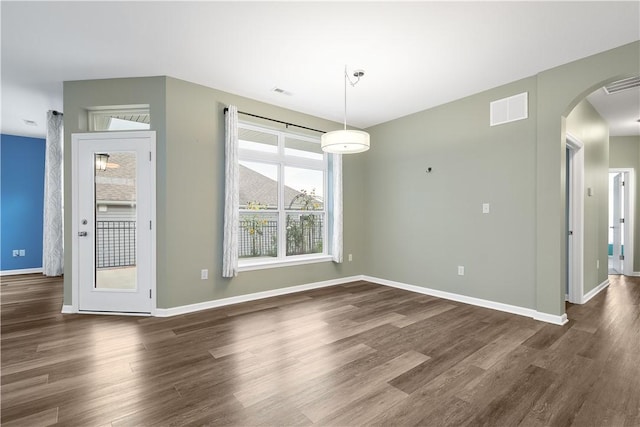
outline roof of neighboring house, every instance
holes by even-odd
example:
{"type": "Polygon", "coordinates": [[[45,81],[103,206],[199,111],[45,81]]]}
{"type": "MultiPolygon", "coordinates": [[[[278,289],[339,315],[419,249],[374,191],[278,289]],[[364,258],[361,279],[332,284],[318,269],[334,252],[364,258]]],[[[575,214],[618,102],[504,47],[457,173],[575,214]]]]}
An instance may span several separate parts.
{"type": "MultiPolygon", "coordinates": [[[[135,202],[136,198],[135,175],[135,153],[109,153],[108,165],[106,171],[96,171],[96,200],[105,204],[113,203],[135,202]]],[[[245,206],[250,202],[275,209],[277,205],[278,190],[276,181],[245,166],[240,165],[239,172],[241,182],[239,200],[240,206],[245,206]]],[[[302,209],[303,193],[292,188],[285,186],[284,191],[284,206],[288,208],[302,209]]],[[[322,207],[322,200],[317,197],[313,200],[322,207]]]]}
{"type": "Polygon", "coordinates": [[[106,171],[96,171],[96,200],[100,202],[135,202],[136,198],[136,162],[135,153],[124,153],[109,153],[109,157],[106,171]]]}
{"type": "MultiPolygon", "coordinates": [[[[276,181],[247,167],[240,165],[239,174],[241,183],[240,187],[239,202],[240,206],[245,206],[251,202],[267,206],[274,209],[278,206],[277,200],[278,194],[277,185],[276,181]]],[[[284,205],[286,208],[291,207],[295,209],[302,209],[302,197],[303,193],[292,188],[284,186],[284,205]]],[[[315,200],[322,208],[322,200],[316,197],[315,200]]]]}

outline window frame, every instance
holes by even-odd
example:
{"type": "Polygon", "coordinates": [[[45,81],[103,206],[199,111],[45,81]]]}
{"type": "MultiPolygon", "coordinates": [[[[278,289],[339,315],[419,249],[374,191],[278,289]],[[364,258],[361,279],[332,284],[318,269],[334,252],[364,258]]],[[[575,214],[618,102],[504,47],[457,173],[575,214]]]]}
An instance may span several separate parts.
{"type": "MultiPolygon", "coordinates": [[[[278,141],[276,153],[269,153],[256,150],[238,148],[238,163],[245,161],[276,165],[278,181],[278,205],[276,210],[268,210],[264,212],[276,212],[278,219],[278,234],[277,257],[238,258],[238,272],[332,261],[332,257],[329,252],[331,246],[328,241],[330,235],[329,230],[330,223],[329,212],[329,203],[332,191],[329,187],[329,157],[326,152],[322,152],[322,160],[294,156],[285,154],[285,143],[287,138],[295,139],[320,144],[320,138],[254,124],[240,121],[237,129],[245,129],[270,134],[276,136],[278,141]],[[285,209],[285,167],[292,167],[323,171],[323,210],[308,211],[297,209],[285,209]],[[324,226],[322,232],[323,246],[323,253],[317,253],[297,255],[286,255],[287,244],[286,225],[287,214],[295,214],[302,212],[322,213],[324,226]]],[[[239,208],[239,214],[255,211],[239,208]]]]}

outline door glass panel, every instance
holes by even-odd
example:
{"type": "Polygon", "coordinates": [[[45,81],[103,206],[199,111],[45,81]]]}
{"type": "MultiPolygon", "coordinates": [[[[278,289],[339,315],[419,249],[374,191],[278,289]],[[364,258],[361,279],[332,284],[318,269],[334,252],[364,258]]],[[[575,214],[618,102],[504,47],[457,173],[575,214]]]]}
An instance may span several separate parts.
{"type": "Polygon", "coordinates": [[[95,284],[95,289],[137,289],[136,243],[137,239],[136,227],[137,223],[136,202],[137,197],[136,176],[136,152],[130,152],[95,153],[95,284]]]}

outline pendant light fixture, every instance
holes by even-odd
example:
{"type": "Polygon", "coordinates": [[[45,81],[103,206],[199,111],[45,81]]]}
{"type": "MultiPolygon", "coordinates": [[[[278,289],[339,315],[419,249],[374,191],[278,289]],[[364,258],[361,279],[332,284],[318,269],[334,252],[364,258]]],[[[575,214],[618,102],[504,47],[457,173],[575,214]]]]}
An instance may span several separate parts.
{"type": "Polygon", "coordinates": [[[370,148],[370,137],[367,132],[356,130],[347,130],[346,122],[347,100],[347,80],[352,87],[356,85],[364,74],[364,70],[356,70],[353,74],[356,80],[352,81],[347,72],[347,68],[345,64],[344,75],[344,126],[343,130],[332,131],[326,133],[321,136],[321,146],[322,150],[329,153],[342,154],[360,153],[366,151],[370,148]]]}

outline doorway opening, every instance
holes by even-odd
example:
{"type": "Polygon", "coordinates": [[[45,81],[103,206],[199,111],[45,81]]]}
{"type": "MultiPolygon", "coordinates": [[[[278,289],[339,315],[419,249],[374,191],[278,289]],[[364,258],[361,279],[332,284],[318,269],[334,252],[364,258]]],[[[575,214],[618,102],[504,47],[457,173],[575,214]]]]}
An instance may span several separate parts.
{"type": "Polygon", "coordinates": [[[608,245],[608,274],[613,275],[633,275],[633,236],[632,232],[633,206],[630,194],[633,194],[631,188],[633,185],[633,169],[609,169],[609,186],[608,245]]]}

